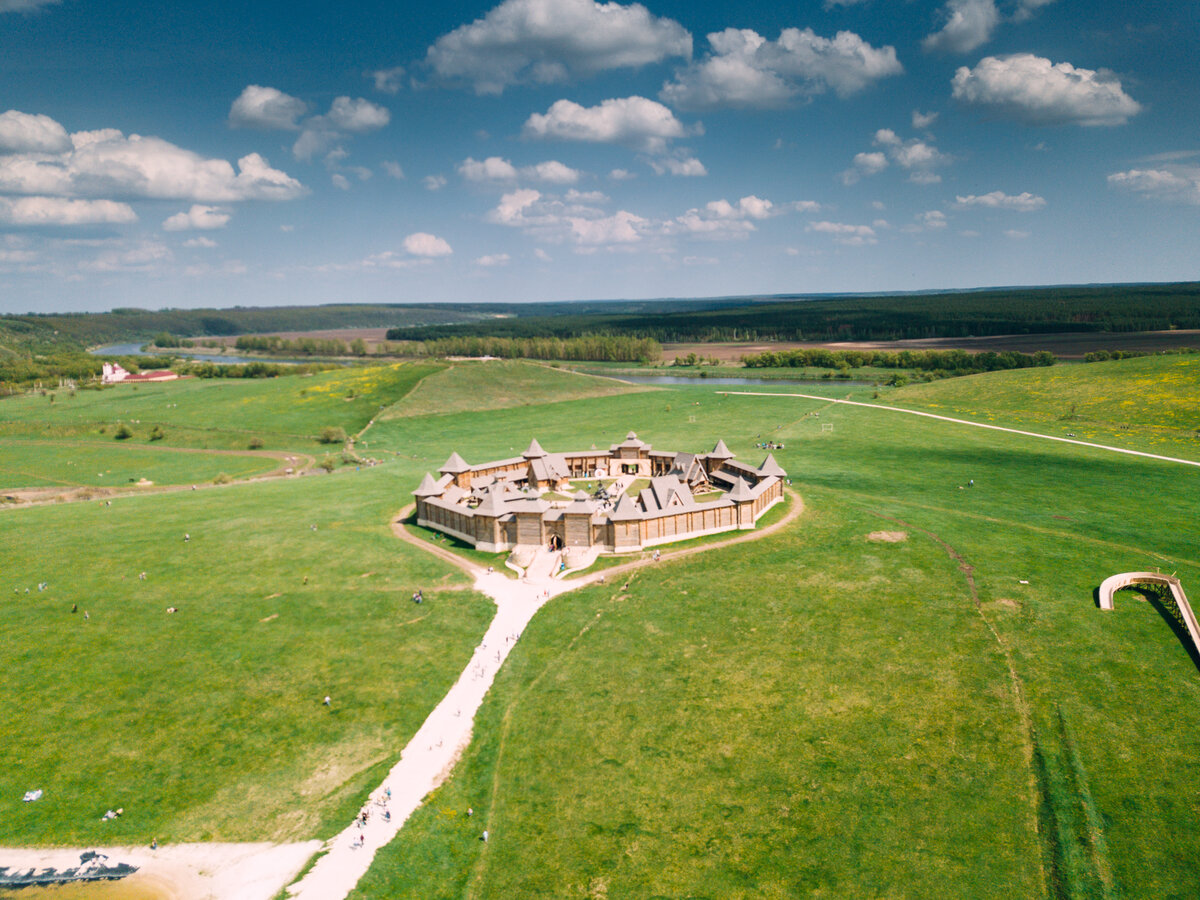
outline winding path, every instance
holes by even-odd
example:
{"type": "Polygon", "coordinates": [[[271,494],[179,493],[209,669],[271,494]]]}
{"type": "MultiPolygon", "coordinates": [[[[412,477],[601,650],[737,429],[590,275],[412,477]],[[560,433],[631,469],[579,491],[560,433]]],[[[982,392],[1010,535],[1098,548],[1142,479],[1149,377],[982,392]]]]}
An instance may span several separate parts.
{"type": "MultiPolygon", "coordinates": [[[[410,505],[392,522],[395,536],[460,568],[475,579],[475,588],[495,601],[497,613],[462,674],[402,751],[400,759],[362,807],[370,814],[364,826],[357,821],[324,844],[324,853],[305,876],[287,889],[289,897],[305,900],[339,900],[349,894],[368,870],[378,850],[390,842],[431,791],[448,777],[471,738],[474,717],[502,664],[536,612],[553,597],[643,566],[656,564],[653,558],[640,559],[568,581],[554,579],[540,556],[524,579],[516,580],[473,564],[447,549],[413,536],[401,524],[413,511],[410,505]],[[385,800],[390,822],[383,818],[385,800]]],[[[760,539],[785,528],[804,511],[799,495],[787,488],[793,505],[777,523],[715,543],[666,553],[659,551],[662,562],[741,542],[760,539]]]]}
{"type": "Polygon", "coordinates": [[[1091,448],[1196,467],[1200,467],[1200,461],[1167,456],[1108,445],[977,422],[916,410],[848,400],[834,399],[823,396],[789,392],[719,391],[715,393],[730,396],[794,397],[821,401],[827,403],[846,405],[913,415],[958,424],[1091,448]]]}

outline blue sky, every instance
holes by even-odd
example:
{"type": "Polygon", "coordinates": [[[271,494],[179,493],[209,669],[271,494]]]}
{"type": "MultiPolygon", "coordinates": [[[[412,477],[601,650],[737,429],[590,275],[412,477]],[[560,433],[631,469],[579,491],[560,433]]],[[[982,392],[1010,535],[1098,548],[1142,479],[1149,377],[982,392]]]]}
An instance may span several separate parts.
{"type": "Polygon", "coordinates": [[[818,0],[798,3],[616,2],[529,0],[427,6],[404,2],[248,4],[0,0],[0,312],[338,302],[503,301],[930,289],[1015,284],[1190,280],[1200,278],[1200,6],[1179,0],[818,0]]]}

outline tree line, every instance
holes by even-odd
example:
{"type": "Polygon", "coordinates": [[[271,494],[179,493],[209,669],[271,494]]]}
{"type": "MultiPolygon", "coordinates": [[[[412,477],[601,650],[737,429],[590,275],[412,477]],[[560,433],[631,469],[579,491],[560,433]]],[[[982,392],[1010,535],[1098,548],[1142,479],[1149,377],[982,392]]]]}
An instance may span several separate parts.
{"type": "Polygon", "coordinates": [[[389,332],[389,339],[428,340],[454,336],[545,337],[569,338],[593,333],[649,337],[662,342],[811,341],[873,341],[1044,333],[1145,331],[1200,327],[1200,283],[1178,284],[996,289],[904,295],[790,297],[751,299],[717,308],[677,310],[664,301],[659,309],[636,313],[565,314],[552,316],[520,315],[453,324],[408,327],[389,332]]]}
{"type": "Polygon", "coordinates": [[[889,369],[901,369],[961,375],[1011,369],[1051,366],[1055,364],[1057,357],[1045,350],[1031,355],[1014,351],[969,353],[962,350],[911,350],[893,351],[871,350],[834,350],[823,348],[809,348],[766,352],[742,356],[743,365],[750,368],[860,368],[864,366],[889,369]]]}
{"type": "MultiPolygon", "coordinates": [[[[486,336],[451,337],[418,342],[405,342],[403,352],[416,356],[437,357],[449,356],[515,358],[550,360],[626,362],[655,362],[661,358],[662,349],[658,341],[651,338],[611,335],[590,334],[572,338],[533,337],[521,338],[486,336]]],[[[387,333],[390,340],[393,336],[393,329],[387,333]]]]}

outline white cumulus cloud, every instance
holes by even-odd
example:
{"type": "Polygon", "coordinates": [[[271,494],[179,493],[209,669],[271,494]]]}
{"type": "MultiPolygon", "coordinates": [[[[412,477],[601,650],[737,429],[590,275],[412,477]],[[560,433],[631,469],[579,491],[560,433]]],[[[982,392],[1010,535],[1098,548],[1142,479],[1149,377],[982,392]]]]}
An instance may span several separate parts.
{"type": "Polygon", "coordinates": [[[924,49],[929,52],[967,53],[990,40],[1000,18],[994,0],[950,0],[941,12],[946,21],[941,30],[926,37],[922,43],[924,49]]]}
{"type": "Polygon", "coordinates": [[[488,182],[513,182],[519,179],[537,181],[555,184],[576,184],[581,176],[580,172],[555,160],[545,161],[518,169],[509,160],[496,156],[479,161],[469,157],[458,166],[458,172],[466,180],[479,183],[488,182]]]}
{"type": "Polygon", "coordinates": [[[474,260],[474,264],[484,267],[493,267],[507,265],[511,259],[508,253],[500,253],[498,254],[491,254],[480,256],[474,260]]]}
{"type": "Polygon", "coordinates": [[[183,242],[183,246],[187,248],[203,248],[210,249],[218,246],[217,242],[212,239],[205,236],[200,236],[188,239],[183,242]]]}
{"type": "Polygon", "coordinates": [[[1017,8],[1013,15],[1013,20],[1019,22],[1025,21],[1030,18],[1041,8],[1055,2],[1055,0],[1019,0],[1017,8]]]}
{"type": "Polygon", "coordinates": [[[1200,204],[1200,167],[1172,165],[1160,168],[1144,169],[1133,169],[1108,175],[1106,180],[1110,186],[1140,194],[1148,198],[1169,202],[1200,204]]]}
{"type": "Polygon", "coordinates": [[[469,157],[458,166],[458,172],[464,179],[475,182],[494,181],[511,181],[517,178],[517,170],[509,161],[499,157],[493,156],[481,161],[469,157]]]}
{"type": "Polygon", "coordinates": [[[877,243],[876,231],[870,226],[849,224],[829,221],[820,221],[806,225],[806,231],[831,235],[835,242],[849,246],[860,246],[877,243]]]}
{"type": "Polygon", "coordinates": [[[694,157],[684,155],[676,157],[672,156],[648,160],[649,164],[656,174],[668,174],[684,177],[698,177],[708,175],[707,170],[700,160],[694,157]]]}
{"type": "Polygon", "coordinates": [[[62,125],[47,115],[41,114],[29,114],[14,110],[9,110],[0,115],[0,153],[62,153],[70,150],[72,146],[70,138],[62,125]]]}
{"type": "Polygon", "coordinates": [[[402,245],[406,252],[415,256],[430,258],[441,257],[449,255],[453,252],[451,246],[444,239],[425,232],[419,232],[408,235],[404,239],[402,245]]]}
{"type": "Polygon", "coordinates": [[[923,113],[918,110],[913,110],[911,118],[912,128],[920,130],[926,129],[933,125],[939,117],[939,113],[935,112],[923,113]]]}
{"type": "Polygon", "coordinates": [[[555,160],[547,160],[528,167],[524,167],[521,171],[524,177],[551,184],[574,184],[578,182],[581,176],[581,172],[555,160]]]}
{"type": "Polygon", "coordinates": [[[968,104],[984,107],[1030,124],[1076,124],[1088,126],[1109,126],[1123,124],[1142,107],[1122,89],[1121,82],[1109,71],[1078,68],[1066,62],[1056,64],[1045,58],[1024,53],[999,57],[985,57],[974,68],[960,67],[952,79],[953,97],[968,104]]]}
{"type": "Polygon", "coordinates": [[[843,97],[860,91],[876,80],[904,72],[893,47],[874,48],[853,32],[841,31],[832,39],[819,36],[811,29],[784,28],[774,42],[749,29],[729,28],[707,35],[711,50],[705,57],[676,72],[674,81],[665,83],[658,97],[678,109],[699,110],[727,107],[773,108],[781,106],[799,95],[815,95],[830,89],[843,97]]]}
{"type": "Polygon", "coordinates": [[[0,0],[0,13],[13,12],[31,12],[39,9],[44,6],[55,5],[62,0],[0,0]]]}
{"type": "Polygon", "coordinates": [[[919,184],[930,184],[940,182],[940,177],[931,169],[951,163],[952,157],[939,151],[932,143],[916,138],[903,140],[892,129],[878,129],[875,134],[872,143],[883,150],[859,153],[854,157],[852,167],[840,175],[844,183],[853,184],[862,177],[878,174],[892,163],[910,172],[909,181],[919,184]]]}
{"type": "Polygon", "coordinates": [[[421,182],[425,188],[430,191],[437,191],[446,186],[447,182],[446,177],[440,174],[433,174],[424,177],[421,182]]]}
{"type": "Polygon", "coordinates": [[[591,246],[598,245],[625,244],[637,242],[642,239],[642,231],[651,224],[647,219],[624,210],[620,210],[612,215],[595,219],[572,217],[567,220],[573,235],[578,244],[591,246]]]}
{"type": "Polygon", "coordinates": [[[426,63],[440,80],[470,84],[478,94],[499,94],[509,85],[525,83],[554,83],[611,69],[637,67],[675,56],[691,57],[692,36],[674,20],[652,16],[642,4],[599,3],[592,0],[506,0],[483,17],[443,35],[427,50],[426,63]]]}
{"type": "Polygon", "coordinates": [[[354,133],[360,133],[382,128],[390,122],[390,112],[385,108],[363,98],[353,99],[347,96],[338,96],[333,102],[327,115],[328,120],[338,129],[354,133]]]}
{"type": "Polygon", "coordinates": [[[373,79],[375,89],[383,93],[396,95],[400,90],[405,69],[401,65],[391,68],[376,70],[367,74],[373,79]]]}
{"type": "Polygon", "coordinates": [[[137,221],[137,217],[130,205],[110,200],[78,200],[59,197],[29,196],[14,198],[0,198],[0,223],[16,226],[71,226],[109,224],[128,224],[137,221]]]}
{"type": "Polygon", "coordinates": [[[0,192],[10,193],[92,197],[130,197],[191,200],[199,202],[219,203],[253,199],[286,200],[301,196],[307,191],[300,183],[283,172],[273,168],[257,153],[239,158],[236,168],[225,160],[204,157],[156,137],[126,136],[114,128],[70,134],[71,148],[59,153],[22,153],[0,156],[0,192]]]}
{"type": "Polygon", "coordinates": [[[669,140],[685,136],[688,131],[669,109],[660,103],[638,96],[603,100],[598,106],[586,107],[566,99],[557,100],[545,114],[533,113],[523,126],[526,137],[622,144],[653,153],[663,153],[669,140]]]}
{"type": "Polygon", "coordinates": [[[1047,205],[1043,197],[1026,192],[1016,195],[1009,195],[997,190],[981,195],[957,195],[955,203],[959,208],[981,207],[986,208],[1011,210],[1021,212],[1029,212],[1041,209],[1047,205]]]}
{"type": "Polygon", "coordinates": [[[298,130],[297,120],[307,112],[307,105],[301,100],[268,86],[248,85],[233,103],[229,113],[229,122],[232,127],[287,130],[298,130]]]}
{"type": "Polygon", "coordinates": [[[353,99],[347,96],[339,96],[333,101],[328,114],[311,116],[303,122],[301,133],[292,147],[294,157],[303,160],[310,160],[317,155],[328,152],[339,159],[349,154],[338,144],[346,138],[347,134],[363,133],[385,127],[390,121],[390,112],[385,108],[363,98],[353,99]]]}
{"type": "Polygon", "coordinates": [[[209,230],[222,228],[227,224],[231,217],[228,212],[218,207],[195,204],[187,211],[174,214],[163,222],[163,229],[167,231],[198,230],[209,230]]]}

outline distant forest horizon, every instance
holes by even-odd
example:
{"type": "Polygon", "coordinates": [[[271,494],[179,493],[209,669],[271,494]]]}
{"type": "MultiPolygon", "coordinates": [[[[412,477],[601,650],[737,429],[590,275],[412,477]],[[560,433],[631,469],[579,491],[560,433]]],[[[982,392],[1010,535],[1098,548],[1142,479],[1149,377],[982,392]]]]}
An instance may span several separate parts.
{"type": "Polygon", "coordinates": [[[152,338],[165,332],[181,339],[360,328],[388,328],[388,340],[428,341],[451,337],[568,338],[603,335],[648,338],[663,342],[768,341],[872,341],[1066,332],[1129,332],[1200,328],[1200,282],[988,288],[887,293],[751,295],[641,300],[588,300],[549,302],[342,304],[149,310],[124,306],[104,313],[43,313],[0,316],[0,348],[38,352],[152,338]]]}

